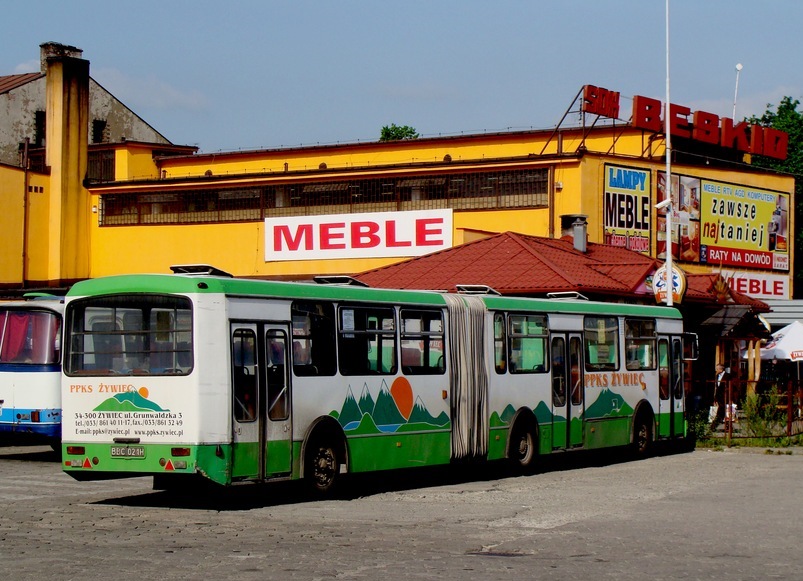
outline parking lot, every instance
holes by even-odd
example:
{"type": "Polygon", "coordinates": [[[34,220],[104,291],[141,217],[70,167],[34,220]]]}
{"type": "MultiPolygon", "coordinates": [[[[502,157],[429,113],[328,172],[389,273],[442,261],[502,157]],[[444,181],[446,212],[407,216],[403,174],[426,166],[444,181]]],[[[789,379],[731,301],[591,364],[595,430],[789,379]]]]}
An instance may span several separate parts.
{"type": "Polygon", "coordinates": [[[626,461],[619,455],[568,455],[547,460],[537,475],[517,476],[497,466],[382,474],[350,479],[343,494],[332,500],[311,499],[298,483],[232,488],[201,497],[153,492],[149,478],[80,483],[61,472],[58,455],[45,446],[0,446],[0,557],[14,579],[102,579],[137,576],[143,579],[362,579],[391,578],[461,580],[468,578],[513,579],[613,578],[618,579],[758,579],[799,577],[803,562],[799,548],[803,517],[799,492],[803,478],[803,453],[767,453],[763,450],[699,451],[659,455],[642,461],[626,461]]]}

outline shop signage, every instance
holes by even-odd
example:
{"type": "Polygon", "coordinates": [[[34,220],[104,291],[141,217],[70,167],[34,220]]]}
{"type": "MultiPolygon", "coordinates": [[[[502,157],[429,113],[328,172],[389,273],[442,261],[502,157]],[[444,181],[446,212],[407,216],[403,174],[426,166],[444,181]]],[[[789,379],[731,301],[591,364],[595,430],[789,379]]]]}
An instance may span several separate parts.
{"type": "Polygon", "coordinates": [[[728,280],[730,288],[735,291],[760,300],[787,300],[791,299],[789,275],[741,271],[728,271],[724,270],[720,273],[728,280]]]}
{"type": "Polygon", "coordinates": [[[650,254],[650,222],[651,174],[648,170],[610,165],[606,165],[604,187],[604,234],[605,244],[629,249],[638,252],[650,254]]]}
{"type": "MultiPolygon", "coordinates": [[[[788,134],[777,129],[744,122],[735,123],[732,119],[703,111],[692,111],[689,107],[673,104],[669,105],[669,130],[672,136],[684,138],[781,160],[787,159],[788,134]]],[[[633,99],[631,123],[633,127],[657,133],[665,133],[666,127],[663,103],[659,100],[636,95],[633,99]]],[[[591,85],[585,85],[583,92],[583,104],[581,109],[585,112],[615,119],[619,118],[619,93],[591,85]]]]}
{"type": "Polygon", "coordinates": [[[265,261],[273,261],[352,258],[382,258],[419,256],[452,247],[452,210],[423,210],[421,211],[364,213],[273,218],[265,219],[265,261]]]}
{"type": "MultiPolygon", "coordinates": [[[[673,228],[672,243],[673,255],[681,261],[722,266],[788,271],[790,267],[789,194],[684,175],[673,174],[671,211],[673,228]]],[[[665,219],[666,209],[660,209],[657,216],[658,247],[657,258],[664,258],[666,249],[665,219]]],[[[666,200],[665,172],[658,172],[658,202],[666,200]]]]}
{"type": "Polygon", "coordinates": [[[671,284],[667,285],[667,267],[665,263],[654,273],[652,281],[654,294],[657,302],[662,303],[666,302],[668,292],[672,292],[672,298],[673,304],[677,304],[681,303],[687,287],[685,273],[676,265],[672,263],[671,272],[671,284]]]}

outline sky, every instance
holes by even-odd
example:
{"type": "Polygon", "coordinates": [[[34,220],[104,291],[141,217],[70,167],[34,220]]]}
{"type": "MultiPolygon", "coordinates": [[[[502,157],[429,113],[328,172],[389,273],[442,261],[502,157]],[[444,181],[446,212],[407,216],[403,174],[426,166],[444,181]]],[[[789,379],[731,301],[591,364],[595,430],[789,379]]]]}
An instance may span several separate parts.
{"type": "MultiPolygon", "coordinates": [[[[423,137],[556,127],[585,83],[621,92],[623,111],[629,111],[633,95],[666,98],[666,0],[373,0],[285,0],[139,0],[130,3],[111,0],[28,0],[5,5],[0,23],[0,75],[39,71],[39,44],[52,41],[81,48],[93,78],[174,144],[197,146],[202,153],[378,140],[383,125],[410,125],[423,137]]],[[[730,117],[736,100],[736,118],[759,115],[786,96],[803,100],[803,1],[793,0],[669,0],[670,97],[673,103],[730,117]]]]}

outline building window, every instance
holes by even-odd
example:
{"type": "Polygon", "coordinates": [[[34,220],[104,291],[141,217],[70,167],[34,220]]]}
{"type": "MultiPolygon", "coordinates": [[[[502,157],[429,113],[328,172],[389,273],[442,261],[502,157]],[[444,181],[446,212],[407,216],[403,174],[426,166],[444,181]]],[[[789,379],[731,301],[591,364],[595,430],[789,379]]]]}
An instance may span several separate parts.
{"type": "Polygon", "coordinates": [[[91,182],[95,183],[106,182],[111,182],[115,180],[115,151],[91,151],[88,153],[87,168],[87,179],[91,182]]]}
{"type": "Polygon", "coordinates": [[[96,119],[92,121],[92,143],[105,143],[109,141],[109,135],[107,129],[107,121],[105,120],[96,119]]]}
{"type": "Polygon", "coordinates": [[[34,122],[34,141],[32,145],[34,147],[44,147],[46,144],[46,111],[35,111],[34,122]]]}
{"type": "Polygon", "coordinates": [[[260,221],[267,217],[299,216],[436,209],[474,210],[547,207],[549,175],[547,168],[496,172],[459,173],[435,176],[423,176],[280,184],[229,189],[209,189],[189,191],[118,195],[101,195],[103,212],[99,221],[103,226],[141,224],[181,224],[227,222],[260,221]]]}

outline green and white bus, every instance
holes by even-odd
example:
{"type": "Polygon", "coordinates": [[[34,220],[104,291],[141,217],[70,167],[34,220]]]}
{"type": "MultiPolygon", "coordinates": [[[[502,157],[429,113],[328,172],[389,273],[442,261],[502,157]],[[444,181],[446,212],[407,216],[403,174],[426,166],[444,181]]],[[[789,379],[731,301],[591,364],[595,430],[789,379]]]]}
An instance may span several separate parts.
{"type": "Polygon", "coordinates": [[[684,404],[687,379],[682,318],[674,308],[559,299],[512,298],[491,294],[405,291],[339,284],[292,283],[236,279],[213,269],[198,275],[189,268],[173,268],[181,274],[123,275],[75,283],[66,300],[62,398],[63,469],[78,480],[153,475],[155,487],[168,487],[199,476],[223,485],[303,478],[320,491],[328,491],[342,474],[445,464],[470,460],[510,460],[527,469],[548,453],[629,445],[643,455],[656,440],[677,440],[685,435],[684,404]]]}

